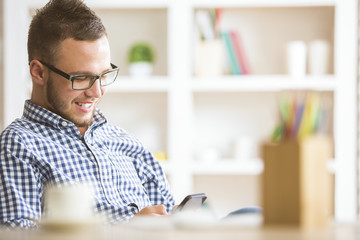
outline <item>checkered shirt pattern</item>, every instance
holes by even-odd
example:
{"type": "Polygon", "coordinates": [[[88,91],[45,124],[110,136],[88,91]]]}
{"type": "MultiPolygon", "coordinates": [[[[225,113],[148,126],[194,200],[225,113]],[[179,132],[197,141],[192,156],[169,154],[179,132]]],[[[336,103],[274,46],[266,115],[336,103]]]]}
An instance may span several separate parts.
{"type": "Polygon", "coordinates": [[[109,124],[99,109],[95,113],[93,122],[83,137],[73,123],[45,109],[33,104],[27,99],[24,108],[22,119],[17,119],[0,134],[0,225],[10,227],[34,228],[41,219],[43,208],[43,196],[44,188],[49,184],[61,185],[65,184],[88,183],[92,185],[95,191],[95,199],[96,203],[95,212],[106,217],[109,223],[125,222],[131,219],[137,212],[145,207],[153,205],[164,204],[168,212],[171,212],[174,205],[174,200],[162,168],[151,153],[135,138],[120,128],[109,124]]]}

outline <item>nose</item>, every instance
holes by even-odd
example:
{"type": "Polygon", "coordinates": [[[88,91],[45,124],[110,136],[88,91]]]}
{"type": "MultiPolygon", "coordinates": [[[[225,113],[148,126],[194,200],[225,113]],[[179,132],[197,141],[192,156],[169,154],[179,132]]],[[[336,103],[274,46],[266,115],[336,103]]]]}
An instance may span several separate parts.
{"type": "Polygon", "coordinates": [[[99,98],[103,95],[103,91],[101,85],[100,87],[100,82],[98,78],[89,89],[85,90],[85,94],[90,97],[99,98]]]}

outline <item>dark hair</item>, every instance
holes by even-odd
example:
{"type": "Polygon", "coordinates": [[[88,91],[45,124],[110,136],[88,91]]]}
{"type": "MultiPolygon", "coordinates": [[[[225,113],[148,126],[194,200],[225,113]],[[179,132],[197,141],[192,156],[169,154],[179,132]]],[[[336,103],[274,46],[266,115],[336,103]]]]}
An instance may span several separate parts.
{"type": "Polygon", "coordinates": [[[107,34],[105,28],[100,19],[91,9],[84,4],[82,0],[51,0],[42,8],[37,10],[31,22],[28,34],[28,61],[30,62],[35,59],[39,59],[50,62],[53,62],[56,57],[61,42],[68,38],[73,38],[76,40],[96,40],[107,34]]]}

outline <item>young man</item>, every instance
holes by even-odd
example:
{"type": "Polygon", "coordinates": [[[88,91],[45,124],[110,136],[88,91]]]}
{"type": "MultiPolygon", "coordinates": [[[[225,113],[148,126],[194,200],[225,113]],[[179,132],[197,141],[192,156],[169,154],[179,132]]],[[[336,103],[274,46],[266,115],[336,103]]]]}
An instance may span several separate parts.
{"type": "Polygon", "coordinates": [[[43,194],[47,185],[57,185],[82,183],[86,182],[94,187],[96,206],[94,211],[106,215],[110,223],[127,221],[135,215],[147,214],[158,215],[165,215],[173,209],[174,201],[164,174],[159,164],[151,153],[137,140],[118,127],[110,125],[102,113],[96,106],[104,94],[108,85],[115,81],[119,68],[111,63],[109,46],[106,31],[100,19],[80,0],[51,0],[46,6],[38,10],[31,23],[28,36],[28,46],[29,64],[33,85],[31,99],[26,101],[22,118],[16,120],[3,131],[0,137],[0,225],[17,226],[24,228],[37,227],[36,222],[40,221],[44,207],[43,194]]]}

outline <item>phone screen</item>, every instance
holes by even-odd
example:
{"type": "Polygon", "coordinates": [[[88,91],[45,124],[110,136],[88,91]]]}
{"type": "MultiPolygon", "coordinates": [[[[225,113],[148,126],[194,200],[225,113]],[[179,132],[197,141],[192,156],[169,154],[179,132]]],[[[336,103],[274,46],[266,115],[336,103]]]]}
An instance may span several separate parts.
{"type": "Polygon", "coordinates": [[[203,193],[199,193],[197,194],[192,194],[185,197],[184,199],[176,209],[175,212],[184,211],[190,211],[188,210],[194,211],[200,208],[203,204],[207,198],[207,196],[203,193]]]}

